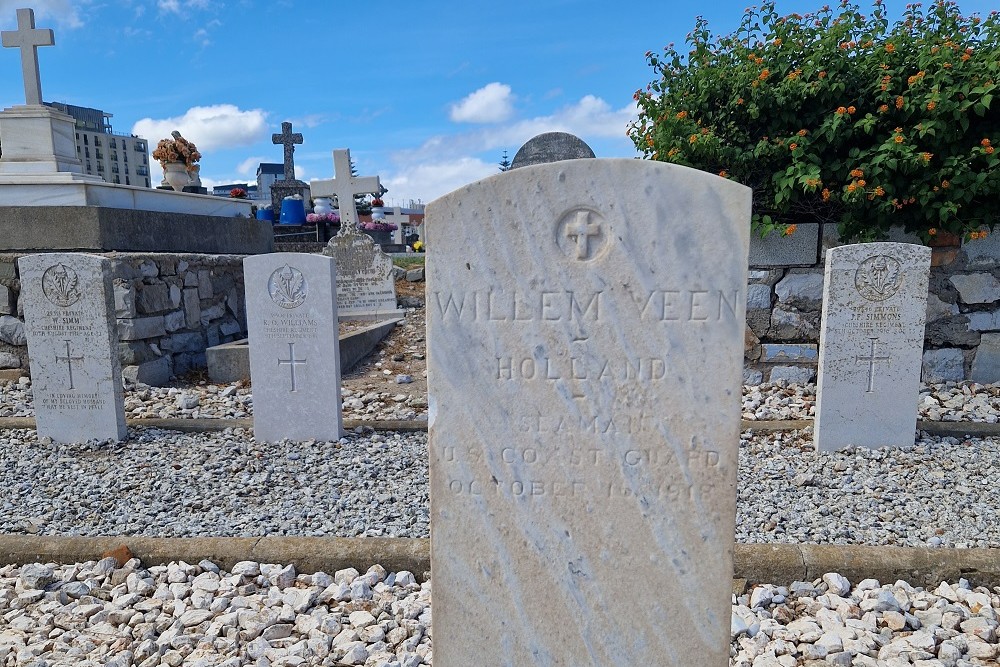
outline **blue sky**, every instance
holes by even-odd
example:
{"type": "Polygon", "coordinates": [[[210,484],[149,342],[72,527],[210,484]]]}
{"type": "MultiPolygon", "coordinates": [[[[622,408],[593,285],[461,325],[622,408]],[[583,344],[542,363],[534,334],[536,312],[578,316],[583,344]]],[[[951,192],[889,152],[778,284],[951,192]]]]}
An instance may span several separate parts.
{"type": "MultiPolygon", "coordinates": [[[[599,157],[635,157],[636,151],[624,132],[635,111],[632,94],[652,79],[643,54],[682,41],[702,13],[715,33],[728,33],[738,25],[747,0],[718,0],[707,4],[661,0],[505,0],[499,1],[227,0],[0,0],[0,29],[13,30],[17,7],[33,6],[38,27],[55,29],[56,46],[38,49],[44,99],[108,110],[116,132],[135,132],[155,143],[176,128],[196,143],[203,154],[201,174],[206,184],[253,180],[258,162],[281,162],[282,151],[269,140],[287,119],[305,138],[295,150],[296,167],[302,180],[332,177],[332,149],[349,148],[362,176],[379,175],[389,190],[386,203],[404,205],[411,199],[427,202],[473,180],[495,173],[503,150],[511,157],[528,138],[545,131],[570,131],[584,139],[599,157]]],[[[24,103],[17,50],[0,51],[0,108],[24,103]]],[[[778,1],[779,13],[814,11],[823,2],[778,1]]],[[[991,0],[960,0],[963,13],[992,11],[991,0]]],[[[904,2],[886,2],[893,19],[901,14],[904,2]]]]}

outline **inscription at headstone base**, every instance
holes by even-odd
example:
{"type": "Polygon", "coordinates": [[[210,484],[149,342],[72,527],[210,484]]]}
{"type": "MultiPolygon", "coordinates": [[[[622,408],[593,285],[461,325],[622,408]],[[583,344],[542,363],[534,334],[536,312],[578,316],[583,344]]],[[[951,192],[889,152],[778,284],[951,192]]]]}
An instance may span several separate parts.
{"type": "Polygon", "coordinates": [[[435,585],[435,666],[466,665],[672,665],[724,667],[729,659],[730,607],[751,191],[739,184],[688,168],[647,161],[586,159],[527,167],[478,181],[427,206],[429,249],[427,288],[432,574],[435,585]],[[504,228],[503,243],[481,230],[504,228]]]}
{"type": "Polygon", "coordinates": [[[272,253],[244,258],[250,364],[254,407],[254,434],[257,441],[272,442],[286,438],[296,440],[336,440],[343,436],[341,402],[337,307],[335,299],[336,270],[333,260],[324,256],[299,253],[272,253]]]}
{"type": "Polygon", "coordinates": [[[38,434],[58,442],[82,442],[93,439],[123,439],[126,435],[122,378],[117,346],[118,341],[113,296],[112,261],[100,256],[84,254],[47,253],[20,257],[18,262],[38,434]]]}
{"type": "Polygon", "coordinates": [[[929,247],[900,243],[870,243],[836,247],[827,251],[824,286],[814,440],[819,451],[837,450],[850,445],[872,447],[913,445],[915,432],[926,313],[931,251],[929,247]]]}

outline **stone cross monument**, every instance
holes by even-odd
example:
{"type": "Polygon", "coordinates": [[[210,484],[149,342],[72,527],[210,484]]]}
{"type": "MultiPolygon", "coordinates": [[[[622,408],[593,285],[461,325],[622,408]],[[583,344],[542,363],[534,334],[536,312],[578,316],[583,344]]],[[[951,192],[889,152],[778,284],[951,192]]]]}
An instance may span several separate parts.
{"type": "Polygon", "coordinates": [[[283,179],[274,182],[271,187],[272,208],[276,220],[278,220],[281,212],[282,200],[289,196],[298,195],[302,197],[308,210],[308,206],[311,195],[309,185],[295,178],[293,154],[294,150],[294,144],[303,144],[303,137],[301,133],[292,133],[292,123],[286,121],[282,123],[282,132],[272,134],[272,142],[276,145],[283,145],[284,151],[284,170],[283,179]]]}
{"type": "Polygon", "coordinates": [[[338,236],[357,233],[358,217],[354,198],[354,194],[382,193],[379,176],[369,177],[355,177],[351,172],[351,163],[349,149],[339,149],[333,151],[335,178],[326,180],[312,181],[311,186],[315,195],[325,197],[335,196],[339,204],[341,224],[338,236]]]}
{"type": "Polygon", "coordinates": [[[276,133],[272,135],[272,143],[276,145],[283,145],[284,149],[284,180],[289,181],[295,180],[294,163],[293,157],[294,149],[294,144],[303,144],[303,137],[301,133],[291,133],[292,122],[282,122],[282,131],[280,134],[276,133]]]}
{"type": "Polygon", "coordinates": [[[14,48],[19,48],[21,52],[22,68],[26,105],[42,105],[42,100],[40,76],[37,55],[37,46],[51,46],[55,44],[53,29],[35,29],[33,9],[27,8],[16,9],[18,30],[0,32],[3,47],[14,48]]]}

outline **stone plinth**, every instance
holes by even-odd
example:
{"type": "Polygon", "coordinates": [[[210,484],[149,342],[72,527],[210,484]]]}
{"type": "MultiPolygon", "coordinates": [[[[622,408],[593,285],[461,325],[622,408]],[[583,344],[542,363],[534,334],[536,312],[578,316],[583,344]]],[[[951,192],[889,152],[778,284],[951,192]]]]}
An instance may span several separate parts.
{"type": "Polygon", "coordinates": [[[12,174],[72,174],[75,180],[103,182],[99,177],[83,174],[82,164],[76,153],[75,122],[71,116],[42,105],[22,105],[5,109],[0,115],[0,136],[2,143],[2,155],[0,159],[0,176],[12,174]]]}
{"type": "MultiPolygon", "coordinates": [[[[273,251],[273,234],[270,222],[248,218],[226,217],[87,206],[0,206],[0,251],[31,250],[66,250],[175,252],[245,254],[267,253],[273,251]]],[[[187,196],[170,193],[162,196],[183,198],[187,196]]],[[[0,185],[0,198],[4,189],[0,185]]]]}

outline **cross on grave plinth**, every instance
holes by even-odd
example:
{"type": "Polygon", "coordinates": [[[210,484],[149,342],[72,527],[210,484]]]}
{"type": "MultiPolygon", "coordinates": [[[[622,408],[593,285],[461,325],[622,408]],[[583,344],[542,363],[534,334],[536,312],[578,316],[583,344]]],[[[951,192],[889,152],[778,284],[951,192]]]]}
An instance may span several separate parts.
{"type": "Polygon", "coordinates": [[[66,347],[66,354],[63,356],[57,354],[55,357],[57,363],[64,361],[67,363],[69,383],[68,389],[71,390],[75,389],[74,384],[72,366],[72,361],[81,361],[85,358],[82,356],[72,356],[71,351],[71,340],[67,339],[64,339],[66,347]]]}
{"type": "Polygon", "coordinates": [[[276,133],[272,135],[272,143],[276,145],[283,145],[284,149],[284,180],[289,181],[295,180],[293,153],[295,144],[303,144],[303,137],[301,133],[291,133],[292,122],[283,122],[281,126],[283,131],[280,134],[276,133]]]}
{"type": "Polygon", "coordinates": [[[295,393],[296,389],[296,384],[295,365],[307,365],[307,360],[305,359],[300,360],[295,359],[294,350],[294,343],[289,342],[289,358],[285,360],[279,359],[277,360],[279,367],[282,365],[288,365],[290,368],[290,382],[291,386],[290,391],[295,393]]]}
{"type": "Polygon", "coordinates": [[[339,149],[333,151],[335,178],[311,182],[313,197],[328,197],[335,196],[338,202],[341,227],[338,236],[357,232],[358,218],[354,197],[357,194],[382,193],[379,177],[355,177],[351,172],[350,149],[339,149]]]}
{"type": "Polygon", "coordinates": [[[28,8],[16,9],[18,30],[0,32],[0,39],[3,47],[14,48],[19,48],[21,52],[22,68],[26,105],[40,105],[42,101],[40,75],[37,57],[37,46],[51,46],[55,44],[53,29],[35,29],[33,9],[28,8]]]}
{"type": "Polygon", "coordinates": [[[589,237],[600,235],[600,224],[589,222],[590,214],[588,211],[579,211],[576,215],[576,220],[566,226],[565,232],[567,237],[573,240],[576,246],[576,259],[583,260],[589,258],[590,253],[589,242],[589,237]]]}
{"type": "Polygon", "coordinates": [[[876,356],[876,351],[878,338],[870,338],[870,352],[868,356],[856,356],[856,363],[868,363],[868,371],[867,388],[866,393],[872,393],[874,390],[874,379],[875,363],[882,362],[891,363],[891,356],[876,356]]]}

